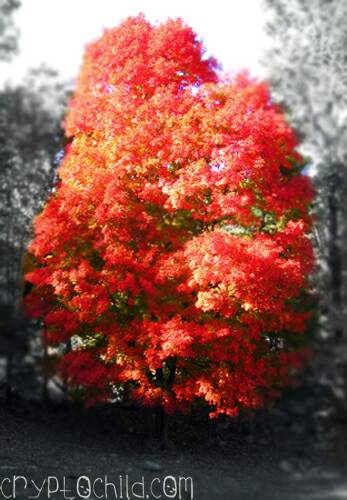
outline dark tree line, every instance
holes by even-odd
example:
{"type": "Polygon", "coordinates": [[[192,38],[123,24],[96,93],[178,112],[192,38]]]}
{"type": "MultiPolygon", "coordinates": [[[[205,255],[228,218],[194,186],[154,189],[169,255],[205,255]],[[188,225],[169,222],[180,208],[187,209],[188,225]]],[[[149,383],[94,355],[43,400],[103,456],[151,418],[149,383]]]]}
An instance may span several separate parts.
{"type": "MultiPolygon", "coordinates": [[[[7,357],[8,377],[14,364],[20,365],[23,356],[27,353],[30,340],[30,326],[23,316],[21,308],[23,289],[23,261],[26,247],[29,241],[33,218],[38,213],[54,182],[55,158],[61,147],[62,139],[61,123],[63,119],[68,90],[66,83],[60,81],[58,73],[45,66],[30,70],[23,82],[16,85],[6,83],[0,91],[0,355],[7,357]]],[[[13,14],[20,5],[16,0],[0,0],[0,60],[9,62],[15,58],[18,47],[18,33],[13,21],[13,14]]]]}
{"type": "Polygon", "coordinates": [[[270,18],[268,25],[271,44],[266,60],[271,80],[279,101],[287,110],[290,120],[294,125],[302,142],[302,151],[309,161],[308,171],[312,174],[316,190],[316,197],[313,209],[315,220],[314,242],[316,247],[317,269],[313,279],[319,306],[319,322],[316,336],[324,361],[319,367],[317,379],[329,387],[338,401],[343,402],[346,394],[347,364],[346,352],[347,332],[346,328],[347,310],[347,208],[346,204],[347,184],[347,2],[343,0],[265,0],[270,18]]]}
{"type": "Polygon", "coordinates": [[[344,200],[347,184],[347,9],[347,3],[343,0],[266,0],[273,18],[268,27],[272,40],[272,46],[267,57],[267,62],[272,82],[279,99],[287,108],[292,122],[297,129],[302,141],[302,151],[309,157],[314,170],[317,195],[315,206],[316,220],[316,242],[321,278],[318,282],[322,307],[329,315],[329,323],[336,340],[342,340],[346,334],[345,330],[346,309],[344,305],[346,293],[344,276],[346,272],[346,210],[344,200]]]}
{"type": "Polygon", "coordinates": [[[7,302],[13,303],[17,301],[16,291],[17,285],[21,278],[20,273],[20,260],[29,238],[32,219],[38,211],[52,184],[55,169],[54,158],[61,144],[61,132],[60,128],[65,100],[65,91],[64,86],[58,82],[56,74],[47,68],[43,67],[29,73],[23,84],[15,87],[5,87],[0,96],[0,100],[3,111],[3,122],[1,133],[3,148],[2,166],[1,173],[2,178],[1,205],[2,213],[2,243],[7,248],[12,248],[12,253],[8,257],[3,275],[6,276],[3,293],[7,302]]]}

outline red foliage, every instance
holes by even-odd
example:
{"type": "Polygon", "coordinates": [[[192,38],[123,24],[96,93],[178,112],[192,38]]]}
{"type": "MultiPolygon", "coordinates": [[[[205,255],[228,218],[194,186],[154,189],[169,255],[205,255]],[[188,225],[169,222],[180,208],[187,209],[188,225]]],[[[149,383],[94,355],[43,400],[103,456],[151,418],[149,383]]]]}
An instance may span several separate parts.
{"type": "Polygon", "coordinates": [[[296,140],[280,109],[271,100],[267,86],[242,75],[230,82],[218,77],[216,61],[204,58],[202,47],[192,30],[178,20],[153,27],[141,16],[129,19],[87,47],[84,62],[66,121],[66,134],[72,139],[59,170],[61,182],[35,222],[35,236],[30,248],[38,267],[26,277],[36,286],[27,301],[32,314],[44,319],[48,341],[54,346],[72,339],[72,350],[60,360],[60,368],[73,386],[86,389],[92,400],[110,398],[116,387],[127,387],[133,397],[149,405],[162,405],[167,412],[188,410],[197,399],[205,400],[211,407],[211,415],[236,415],[241,407],[257,408],[277,394],[307,354],[298,341],[304,332],[309,315],[300,304],[313,262],[312,249],[307,234],[312,223],[307,210],[313,194],[309,179],[299,173],[300,155],[295,151],[296,140]]]}

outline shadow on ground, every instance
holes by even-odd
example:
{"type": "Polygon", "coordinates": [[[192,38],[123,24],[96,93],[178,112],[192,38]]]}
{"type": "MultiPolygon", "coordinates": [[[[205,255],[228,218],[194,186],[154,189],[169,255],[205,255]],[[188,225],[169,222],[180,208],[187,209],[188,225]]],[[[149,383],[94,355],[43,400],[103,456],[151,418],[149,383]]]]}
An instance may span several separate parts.
{"type": "Polygon", "coordinates": [[[13,497],[23,500],[29,498],[55,499],[73,498],[149,498],[174,498],[204,500],[315,500],[347,499],[347,476],[346,471],[347,429],[344,421],[332,419],[316,422],[297,405],[294,412],[278,408],[258,413],[254,419],[230,420],[226,419],[210,420],[201,414],[172,417],[170,424],[170,434],[173,445],[164,452],[150,435],[152,414],[150,410],[112,406],[88,410],[66,405],[45,406],[31,402],[15,401],[9,406],[3,404],[0,410],[0,479],[4,488],[0,491],[0,498],[13,497]],[[62,491],[64,478],[70,492],[62,491]],[[17,480],[15,491],[13,482],[16,475],[25,477],[17,480]],[[53,493],[47,491],[49,476],[51,490],[61,489],[53,493]],[[105,483],[113,482],[116,487],[109,486],[105,489],[105,483]],[[37,489],[46,480],[40,495],[37,489]]]}

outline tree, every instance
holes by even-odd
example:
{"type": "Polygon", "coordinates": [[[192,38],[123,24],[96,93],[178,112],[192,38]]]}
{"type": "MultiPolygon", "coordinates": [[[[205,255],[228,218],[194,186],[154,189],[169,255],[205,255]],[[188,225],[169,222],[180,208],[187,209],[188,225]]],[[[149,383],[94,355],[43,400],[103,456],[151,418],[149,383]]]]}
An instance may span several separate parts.
{"type": "MultiPolygon", "coordinates": [[[[12,334],[13,317],[11,305],[6,300],[7,291],[4,293],[4,284],[11,279],[8,263],[9,261],[8,256],[11,255],[13,249],[9,237],[9,231],[6,227],[1,231],[0,252],[0,266],[2,270],[6,269],[5,273],[0,275],[0,328],[1,332],[0,341],[0,355],[5,356],[7,361],[6,366],[6,398],[10,400],[12,388],[11,384],[12,374],[12,358],[14,350],[18,348],[18,344],[12,334]]],[[[20,5],[18,1],[14,0],[0,0],[0,62],[9,62],[17,50],[17,31],[13,22],[13,13],[20,5]]],[[[11,163],[12,152],[5,139],[6,121],[7,116],[6,111],[3,106],[0,106],[0,161],[1,173],[6,176],[11,163]]],[[[2,190],[0,197],[0,211],[2,220],[9,205],[9,198],[2,190]]]]}
{"type": "Polygon", "coordinates": [[[31,235],[31,220],[42,209],[48,190],[52,188],[55,168],[54,157],[58,150],[62,139],[61,124],[66,97],[66,85],[60,82],[56,73],[45,66],[29,72],[22,84],[15,87],[5,87],[0,94],[1,121],[0,126],[0,209],[1,213],[0,232],[0,292],[1,326],[0,352],[6,352],[9,357],[15,356],[16,368],[24,369],[23,363],[19,362],[22,355],[28,351],[29,338],[28,329],[34,332],[21,315],[21,306],[23,290],[22,279],[23,255],[31,235]]]}
{"type": "MultiPolygon", "coordinates": [[[[0,92],[0,277],[0,355],[6,356],[8,369],[7,380],[7,394],[11,395],[11,370],[25,369],[19,361],[28,350],[28,326],[21,313],[21,290],[22,257],[30,236],[31,220],[41,207],[51,185],[55,167],[53,159],[61,143],[61,122],[66,99],[67,89],[65,82],[60,82],[56,73],[47,67],[43,66],[29,71],[23,82],[15,87],[6,85],[0,92]]],[[[13,21],[13,14],[20,4],[17,0],[0,0],[0,61],[9,62],[18,51],[18,32],[13,21]]]]}
{"type": "Polygon", "coordinates": [[[1,182],[0,195],[0,207],[2,211],[0,238],[0,243],[13,250],[2,254],[7,257],[6,265],[0,268],[1,283],[0,294],[8,294],[7,302],[13,305],[18,303],[18,288],[21,272],[21,258],[31,233],[31,220],[42,207],[49,189],[53,186],[54,170],[54,156],[58,152],[62,140],[61,127],[66,98],[66,85],[60,82],[56,73],[48,68],[42,67],[29,72],[24,82],[16,87],[6,87],[0,95],[0,103],[3,114],[3,121],[0,127],[0,132],[3,145],[3,167],[0,173],[1,182]]]}
{"type": "MultiPolygon", "coordinates": [[[[13,12],[19,7],[20,3],[15,0],[0,0],[0,61],[9,61],[13,56],[17,49],[17,31],[13,23],[13,12]]],[[[13,151],[11,147],[7,142],[7,129],[8,115],[6,107],[6,103],[3,92],[0,95],[1,102],[0,111],[0,162],[2,182],[8,177],[8,172],[11,166],[13,151]]],[[[11,254],[12,248],[9,236],[9,232],[7,227],[1,227],[0,258],[1,267],[8,259],[5,257],[11,254]]],[[[1,219],[3,220],[9,206],[9,193],[6,194],[2,184],[2,188],[0,194],[0,201],[1,219]]],[[[0,290],[2,287],[5,276],[0,276],[0,290]]],[[[1,293],[0,291],[0,301],[1,307],[4,311],[7,306],[3,307],[1,293]]],[[[6,270],[6,277],[9,279],[9,272],[6,270]]],[[[2,314],[2,320],[4,315],[2,314]]]]}
{"type": "Polygon", "coordinates": [[[287,107],[290,121],[302,136],[302,151],[311,157],[315,170],[315,182],[317,193],[315,208],[317,220],[315,229],[321,276],[318,286],[323,311],[328,311],[332,331],[336,339],[342,340],[346,313],[343,309],[346,295],[344,284],[343,275],[346,270],[346,256],[344,252],[347,227],[345,223],[346,218],[344,198],[346,193],[347,131],[346,99],[347,91],[347,65],[345,48],[347,41],[347,3],[340,0],[293,0],[289,2],[282,0],[266,0],[273,17],[268,26],[272,42],[267,58],[267,63],[277,99],[287,107]]]}
{"type": "Polygon", "coordinates": [[[9,61],[13,55],[17,50],[17,45],[18,35],[17,30],[13,22],[13,12],[20,6],[20,2],[17,0],[0,0],[0,60],[9,61]]]}
{"type": "Polygon", "coordinates": [[[267,86],[242,74],[231,82],[219,76],[216,60],[204,57],[202,45],[192,30],[179,19],[153,26],[141,16],[128,19],[87,47],[82,68],[65,123],[68,144],[59,171],[60,183],[35,222],[35,236],[30,246],[37,268],[26,276],[35,287],[26,300],[29,312],[43,320],[48,345],[62,348],[68,341],[72,348],[61,357],[56,369],[68,379],[71,390],[91,402],[104,401],[126,390],[142,404],[162,407],[166,412],[187,411],[199,400],[209,405],[212,417],[220,414],[235,415],[243,408],[257,408],[276,395],[279,389],[287,384],[307,355],[303,334],[309,317],[304,297],[307,293],[307,276],[312,267],[312,248],[307,234],[312,222],[307,210],[313,194],[308,177],[300,175],[301,157],[296,151],[296,140],[279,107],[272,103],[267,86]]]}

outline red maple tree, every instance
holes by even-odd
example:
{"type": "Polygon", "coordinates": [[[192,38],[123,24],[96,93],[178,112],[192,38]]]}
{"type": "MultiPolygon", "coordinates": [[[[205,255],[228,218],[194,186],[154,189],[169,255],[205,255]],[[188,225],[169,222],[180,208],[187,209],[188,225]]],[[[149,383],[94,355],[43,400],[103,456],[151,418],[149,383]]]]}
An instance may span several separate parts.
{"type": "Polygon", "coordinates": [[[46,340],[54,347],[71,341],[71,350],[61,358],[56,368],[90,401],[109,400],[116,391],[127,389],[133,398],[146,405],[160,406],[167,412],[189,410],[196,401],[205,401],[211,409],[210,415],[236,415],[241,408],[259,408],[289,382],[291,374],[300,367],[307,353],[300,343],[310,314],[300,304],[313,263],[311,243],[307,235],[312,221],[308,209],[313,194],[309,179],[300,173],[301,156],[296,151],[296,139],[278,106],[272,102],[267,85],[242,75],[231,80],[221,77],[215,59],[205,57],[201,41],[180,19],[152,26],[142,15],[125,21],[89,45],[65,123],[69,144],[59,170],[60,183],[35,222],[35,235],[29,249],[35,259],[35,270],[26,277],[35,286],[26,301],[31,314],[44,320],[46,340]]]}

